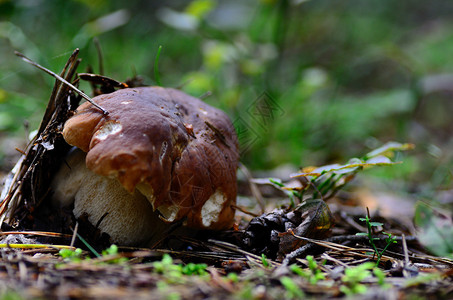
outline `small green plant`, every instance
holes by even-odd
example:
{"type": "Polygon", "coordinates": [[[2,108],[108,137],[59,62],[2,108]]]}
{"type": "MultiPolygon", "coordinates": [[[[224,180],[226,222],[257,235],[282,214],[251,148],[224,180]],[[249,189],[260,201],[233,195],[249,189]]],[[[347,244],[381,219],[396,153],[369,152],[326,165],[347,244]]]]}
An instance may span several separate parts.
{"type": "Polygon", "coordinates": [[[324,280],[325,278],[324,274],[322,272],[313,256],[309,255],[306,258],[308,262],[308,266],[311,272],[311,277],[314,282],[315,283],[320,280],[324,280]]]}
{"type": "Polygon", "coordinates": [[[414,287],[423,284],[428,284],[431,282],[442,280],[442,275],[438,273],[426,274],[428,273],[421,273],[415,277],[410,278],[406,280],[404,284],[406,288],[407,287],[414,287]]]}
{"type": "Polygon", "coordinates": [[[309,271],[303,269],[299,266],[294,264],[290,266],[290,270],[294,273],[302,277],[306,278],[309,282],[309,283],[314,285],[315,284],[319,281],[321,280],[325,280],[325,277],[321,270],[317,264],[313,256],[309,255],[305,258],[308,262],[309,271]]]}
{"type": "Polygon", "coordinates": [[[8,290],[0,292],[0,299],[3,300],[19,300],[26,299],[20,295],[17,291],[6,289],[8,290]]]}
{"type": "Polygon", "coordinates": [[[285,276],[284,276],[280,278],[280,281],[283,286],[286,290],[286,293],[284,298],[289,299],[299,299],[304,297],[304,293],[292,278],[285,276]]]}
{"type": "Polygon", "coordinates": [[[118,247],[114,244],[113,243],[110,247],[102,251],[102,256],[113,255],[117,255],[118,253],[118,247]]]}
{"type": "Polygon", "coordinates": [[[237,273],[233,272],[229,273],[227,275],[228,280],[232,281],[231,282],[235,283],[239,282],[239,277],[237,273]]]}
{"type": "Polygon", "coordinates": [[[290,207],[295,207],[297,203],[301,203],[303,199],[321,199],[326,200],[332,197],[353,179],[360,172],[366,169],[378,166],[391,166],[400,163],[392,161],[395,152],[408,150],[414,147],[412,144],[403,144],[394,142],[390,142],[368,153],[364,156],[360,158],[352,158],[345,164],[334,164],[317,167],[308,167],[304,168],[299,172],[290,175],[293,178],[304,178],[302,186],[298,186],[294,187],[285,185],[280,179],[274,178],[268,178],[258,183],[264,184],[270,184],[277,189],[285,193],[288,197],[290,201],[290,207]]]}
{"type": "MultiPolygon", "coordinates": [[[[113,243],[110,247],[102,251],[102,255],[103,257],[108,256],[117,256],[119,252],[118,251],[118,247],[114,244],[113,243]]],[[[109,263],[114,264],[120,264],[125,262],[129,260],[125,257],[120,257],[110,260],[109,259],[109,263]]]]}
{"type": "Polygon", "coordinates": [[[59,254],[65,261],[78,262],[82,260],[83,251],[79,248],[78,248],[74,250],[68,249],[61,249],[59,252],[59,254]]]}
{"type": "Polygon", "coordinates": [[[160,274],[164,274],[168,275],[173,274],[180,274],[181,270],[178,266],[173,263],[173,260],[170,255],[166,254],[164,254],[161,260],[153,263],[154,271],[155,272],[160,274]]]}
{"type": "Polygon", "coordinates": [[[387,235],[386,241],[386,245],[382,251],[378,250],[376,244],[375,246],[375,241],[381,239],[373,236],[373,231],[372,227],[379,227],[383,225],[383,223],[377,222],[372,222],[370,218],[369,217],[369,211],[365,217],[366,218],[360,218],[360,221],[366,222],[367,228],[367,233],[358,233],[355,235],[360,235],[367,236],[370,244],[373,248],[374,252],[374,254],[377,258],[375,266],[378,266],[381,260],[382,256],[389,246],[394,243],[397,243],[396,239],[391,235],[393,234],[383,232],[383,234],[387,235]]]}
{"type": "Polygon", "coordinates": [[[190,263],[189,264],[182,266],[182,273],[185,275],[198,275],[202,276],[207,274],[206,267],[207,269],[207,265],[203,263],[202,264],[198,264],[190,263]]]}
{"type": "Polygon", "coordinates": [[[381,286],[383,288],[388,288],[390,285],[386,283],[385,282],[385,278],[386,276],[384,272],[380,269],[376,267],[374,268],[373,269],[373,273],[377,279],[378,281],[379,286],[381,286]]]}
{"type": "MultiPolygon", "coordinates": [[[[86,256],[85,258],[83,255],[83,250],[79,248],[78,248],[74,250],[68,249],[62,249],[59,251],[59,255],[66,261],[73,262],[80,262],[84,260],[90,260],[90,257],[86,256]]],[[[102,254],[96,257],[98,258],[110,256],[114,256],[118,255],[118,248],[117,246],[113,244],[108,248],[102,251],[102,254]]],[[[128,260],[127,259],[126,257],[119,257],[108,261],[108,263],[118,264],[123,263],[128,260]]],[[[106,261],[102,261],[103,264],[106,261]]]]}
{"type": "Polygon", "coordinates": [[[158,281],[156,284],[157,287],[160,293],[164,296],[162,299],[171,300],[177,300],[181,299],[181,295],[177,292],[172,290],[172,288],[170,285],[163,281],[158,281]]]}
{"type": "Polygon", "coordinates": [[[204,264],[198,264],[190,263],[186,265],[179,264],[175,264],[173,260],[170,255],[164,254],[161,261],[157,261],[153,263],[154,271],[155,272],[163,275],[173,282],[178,282],[182,280],[183,275],[189,275],[203,276],[208,274],[206,269],[208,265],[204,264]]]}
{"type": "Polygon", "coordinates": [[[367,262],[354,267],[345,269],[345,273],[341,280],[343,283],[340,287],[340,291],[349,296],[357,294],[361,294],[366,293],[367,289],[366,285],[360,283],[365,279],[371,276],[371,271],[375,267],[373,262],[367,262]]]}
{"type": "Polygon", "coordinates": [[[269,268],[272,266],[271,264],[267,258],[265,254],[262,254],[261,257],[261,261],[264,267],[269,268]]]}
{"type": "Polygon", "coordinates": [[[302,201],[303,197],[303,193],[296,189],[287,188],[282,182],[281,179],[271,178],[269,178],[269,182],[276,188],[280,190],[286,194],[290,200],[290,207],[295,207],[296,205],[296,200],[298,204],[302,201]]]}

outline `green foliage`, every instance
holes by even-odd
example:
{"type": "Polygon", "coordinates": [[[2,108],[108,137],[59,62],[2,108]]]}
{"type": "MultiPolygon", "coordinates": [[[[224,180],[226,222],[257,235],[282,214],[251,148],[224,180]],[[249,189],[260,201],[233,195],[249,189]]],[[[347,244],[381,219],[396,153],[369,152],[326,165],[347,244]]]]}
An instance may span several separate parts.
{"type": "Polygon", "coordinates": [[[345,273],[342,279],[343,285],[340,286],[340,290],[348,296],[356,294],[363,294],[367,291],[367,287],[363,284],[360,283],[365,279],[371,276],[371,271],[374,267],[374,263],[368,262],[359,265],[355,267],[345,269],[345,273]]]}
{"type": "Polygon", "coordinates": [[[321,199],[326,200],[332,197],[355,177],[358,172],[377,166],[390,166],[401,163],[392,161],[396,151],[403,151],[411,149],[415,146],[411,144],[403,144],[394,142],[390,142],[368,153],[361,158],[353,158],[349,160],[347,164],[333,164],[320,167],[307,167],[302,169],[302,171],[291,175],[292,178],[303,177],[307,180],[302,187],[291,187],[287,186],[279,179],[272,178],[257,180],[258,183],[270,184],[276,188],[282,191],[289,197],[290,201],[291,207],[296,207],[296,202],[301,204],[302,200],[315,199],[321,199]]]}
{"type": "Polygon", "coordinates": [[[198,264],[190,263],[185,265],[179,264],[174,264],[173,260],[169,254],[163,254],[161,261],[157,261],[153,263],[153,272],[155,272],[163,275],[171,282],[183,282],[183,275],[194,276],[205,276],[208,274],[206,268],[207,270],[207,264],[198,264]]]}
{"type": "MultiPolygon", "coordinates": [[[[340,291],[349,296],[366,293],[367,289],[367,285],[361,283],[365,280],[373,276],[377,279],[378,285],[383,288],[387,288],[390,286],[385,281],[385,273],[374,265],[372,262],[366,262],[357,266],[345,268],[344,273],[341,279],[340,291]]],[[[307,280],[310,284],[315,285],[320,283],[325,286],[331,286],[332,282],[329,283],[314,259],[311,255],[306,257],[308,266],[308,270],[301,267],[295,264],[289,266],[289,269],[295,274],[307,280]]],[[[291,288],[296,284],[292,281],[287,283],[291,288]]]]}
{"type": "Polygon", "coordinates": [[[281,285],[282,284],[286,290],[285,299],[299,299],[304,297],[305,295],[301,288],[296,284],[292,278],[285,276],[284,276],[280,278],[281,285]]]}
{"type": "Polygon", "coordinates": [[[375,246],[375,241],[380,239],[373,236],[373,231],[372,227],[378,227],[383,226],[383,223],[377,222],[372,222],[369,218],[367,214],[365,218],[360,218],[360,221],[365,222],[366,222],[367,228],[367,233],[358,233],[355,235],[363,235],[367,236],[370,244],[373,247],[374,253],[377,257],[377,259],[375,264],[376,268],[379,264],[382,257],[382,256],[389,246],[393,244],[393,243],[397,243],[396,239],[391,235],[393,234],[383,232],[383,234],[387,235],[386,241],[386,245],[382,251],[378,250],[376,244],[375,246]]]}
{"type": "Polygon", "coordinates": [[[162,295],[164,295],[163,299],[170,300],[178,300],[182,298],[180,294],[177,292],[172,290],[172,286],[167,283],[163,281],[158,281],[156,284],[159,291],[162,295]]]}
{"type": "Polygon", "coordinates": [[[405,281],[405,286],[408,287],[414,287],[419,285],[428,284],[437,281],[442,280],[442,275],[438,273],[433,273],[429,274],[424,273],[420,273],[418,276],[410,278],[409,279],[405,281]]]}
{"type": "Polygon", "coordinates": [[[271,266],[271,264],[268,260],[265,254],[261,254],[261,261],[264,267],[266,268],[270,268],[271,266]]]}
{"type": "Polygon", "coordinates": [[[21,296],[18,292],[11,290],[8,289],[6,292],[0,292],[0,300],[20,300],[25,299],[25,298],[21,296]]]}
{"type": "Polygon", "coordinates": [[[301,202],[303,198],[303,194],[301,191],[294,189],[288,188],[283,184],[281,179],[269,178],[269,182],[275,187],[280,190],[284,192],[290,200],[290,204],[291,208],[296,206],[296,202],[299,203],[301,202]]]}
{"type": "MultiPolygon", "coordinates": [[[[113,243],[110,247],[102,251],[102,255],[103,257],[112,256],[118,256],[119,252],[118,251],[118,246],[117,246],[114,244],[113,243]]],[[[109,260],[108,259],[108,263],[113,264],[121,264],[126,262],[129,260],[125,257],[120,257],[109,260]]]]}
{"type": "Polygon", "coordinates": [[[415,217],[414,221],[419,230],[417,231],[420,242],[436,255],[453,258],[453,226],[452,215],[448,210],[442,211],[441,209],[437,209],[432,205],[422,202],[418,202],[416,206],[415,217]]]}
{"type": "Polygon", "coordinates": [[[367,286],[361,283],[363,281],[373,275],[378,279],[378,284],[383,288],[387,288],[390,286],[385,283],[385,275],[383,271],[378,268],[371,262],[366,262],[354,267],[346,268],[344,275],[341,279],[342,283],[343,283],[340,287],[340,291],[341,291],[348,296],[351,296],[357,294],[364,294],[367,290],[367,286]]]}
{"type": "Polygon", "coordinates": [[[202,276],[207,274],[206,267],[207,269],[207,265],[203,263],[199,264],[189,263],[183,266],[182,267],[182,273],[185,275],[197,275],[202,276]]]}
{"type": "MultiPolygon", "coordinates": [[[[297,165],[321,165],[335,161],[343,161],[363,152],[363,144],[371,150],[387,140],[407,140],[421,103],[426,97],[423,90],[426,77],[434,73],[450,73],[452,67],[453,31],[449,14],[452,4],[444,0],[400,2],[378,0],[342,2],[321,1],[217,1],[213,0],[167,1],[155,5],[138,0],[123,1],[117,0],[70,0],[64,1],[0,1],[0,137],[13,132],[23,137],[23,120],[29,121],[31,131],[38,126],[54,82],[52,78],[26,65],[14,56],[13,50],[17,50],[54,71],[59,72],[74,48],[81,48],[82,62],[79,71],[83,73],[90,64],[99,73],[98,57],[92,39],[99,38],[104,56],[105,75],[122,81],[136,74],[143,76],[145,83],[179,87],[195,97],[212,92],[205,101],[226,111],[238,129],[245,125],[239,136],[243,150],[241,160],[252,169],[267,169],[286,163],[297,165]],[[266,91],[272,100],[264,112],[255,109],[260,106],[259,96],[266,91]]],[[[306,169],[295,175],[305,177],[310,183],[301,190],[288,188],[274,178],[268,181],[289,195],[294,207],[305,196],[312,198],[330,198],[360,171],[379,165],[390,165],[402,159],[392,152],[407,149],[409,144],[387,144],[381,148],[342,164],[306,169]]],[[[416,178],[420,189],[432,181],[434,194],[436,187],[451,188],[451,157],[443,152],[440,140],[435,138],[437,130],[425,126],[427,140],[415,136],[411,142],[424,144],[418,156],[405,159],[405,164],[398,168],[379,168],[372,173],[388,178],[416,178]],[[438,150],[436,155],[429,154],[434,147],[438,150]]],[[[436,255],[451,257],[453,252],[451,215],[422,203],[417,206],[416,217],[420,241],[436,255]]],[[[154,263],[154,271],[176,279],[188,274],[196,276],[206,274],[206,267],[199,264],[175,265],[170,256],[164,255],[161,261],[154,263]]],[[[347,295],[363,292],[359,267],[346,270],[343,282],[344,291],[347,295]]],[[[306,258],[310,267],[306,270],[294,265],[290,269],[314,284],[322,280],[324,276],[314,259],[306,258]]],[[[366,219],[369,239],[379,260],[387,247],[395,242],[389,234],[386,248],[379,253],[370,229],[378,224],[366,219]]],[[[81,250],[59,252],[64,261],[84,261],[81,250]]],[[[299,295],[293,280],[281,278],[289,297],[299,295]]],[[[92,248],[93,255],[101,257],[118,254],[113,246],[99,254],[92,248]]],[[[253,298],[253,287],[247,285],[239,293],[249,299],[253,298]]],[[[380,284],[384,284],[384,273],[374,267],[373,272],[380,284]]],[[[227,276],[233,282],[238,281],[238,275],[232,273],[227,276]]],[[[263,256],[262,265],[268,267],[271,263],[263,256]]],[[[449,120],[448,110],[437,104],[449,120]]],[[[82,83],[82,89],[89,92],[88,84],[82,83]]],[[[365,275],[370,276],[371,267],[367,266],[365,275]]]]}
{"type": "Polygon", "coordinates": [[[319,280],[324,280],[325,278],[317,264],[313,256],[309,255],[306,258],[308,262],[308,266],[312,274],[312,277],[314,281],[314,283],[319,280]]]}
{"type": "MultiPolygon", "coordinates": [[[[0,37],[4,42],[0,48],[0,91],[6,91],[7,97],[0,101],[0,131],[19,131],[23,126],[17,120],[30,120],[32,129],[37,127],[54,81],[46,75],[25,65],[12,54],[15,49],[54,71],[61,70],[69,53],[76,47],[81,48],[81,72],[90,64],[98,72],[98,57],[92,38],[98,37],[103,50],[105,75],[122,80],[137,74],[142,75],[146,84],[162,84],[179,87],[197,97],[209,91],[214,95],[206,101],[227,111],[233,120],[243,120],[249,130],[241,133],[243,141],[253,141],[243,153],[242,161],[252,168],[270,168],[283,163],[291,163],[296,165],[319,164],[354,156],[366,144],[371,146],[377,141],[406,138],[407,127],[418,101],[415,84],[422,75],[431,71],[447,72],[450,62],[447,54],[452,46],[451,31],[444,19],[442,2],[394,6],[390,1],[370,1],[366,6],[347,3],[326,9],[328,1],[237,1],[225,3],[211,0],[196,0],[185,2],[167,1],[155,6],[138,1],[72,0],[27,5],[22,1],[1,1],[0,6],[0,37]],[[255,115],[249,110],[257,106],[257,97],[267,91],[274,100],[267,114],[255,115]],[[438,25],[432,34],[416,34],[433,17],[438,25]],[[420,24],[418,11],[427,11],[431,11],[420,24]],[[155,52],[161,44],[165,50],[160,57],[155,52]]],[[[89,92],[88,84],[82,84],[82,88],[89,92]]]]}
{"type": "Polygon", "coordinates": [[[173,260],[170,255],[166,254],[165,253],[162,257],[161,261],[157,261],[153,263],[154,271],[158,273],[163,273],[170,270],[176,270],[178,269],[176,265],[173,264],[173,260]]]}
{"type": "Polygon", "coordinates": [[[34,124],[40,121],[41,116],[34,116],[33,112],[40,109],[43,105],[43,101],[37,99],[32,95],[25,95],[0,88],[0,133],[5,131],[16,132],[24,127],[24,122],[27,120],[34,124]]]}
{"type": "MultiPolygon", "coordinates": [[[[110,247],[104,250],[96,257],[102,259],[101,263],[116,264],[123,264],[129,260],[125,257],[115,257],[120,255],[119,254],[117,245],[112,244],[110,247]],[[112,257],[111,259],[108,257],[112,257]]],[[[76,250],[66,249],[61,249],[59,252],[60,257],[62,257],[65,262],[76,262],[89,261],[92,259],[88,256],[84,255],[83,250],[79,248],[74,249],[76,250]]],[[[95,262],[98,263],[100,262],[95,262]]]]}
{"type": "Polygon", "coordinates": [[[59,255],[66,261],[76,262],[80,262],[83,258],[83,253],[82,249],[78,248],[74,250],[66,249],[62,249],[59,251],[59,255]]]}
{"type": "Polygon", "coordinates": [[[373,273],[378,280],[378,285],[382,287],[382,288],[386,288],[390,287],[390,284],[385,283],[385,280],[386,276],[384,272],[380,269],[376,267],[374,268],[373,269],[373,273]]]}
{"type": "Polygon", "coordinates": [[[117,255],[118,253],[118,247],[114,244],[113,243],[110,247],[102,251],[102,255],[104,256],[109,255],[117,255]]]}
{"type": "Polygon", "coordinates": [[[216,1],[210,0],[195,0],[190,2],[190,4],[186,7],[185,11],[186,13],[195,17],[201,19],[204,17],[215,7],[216,1]]]}
{"type": "Polygon", "coordinates": [[[232,273],[228,273],[227,276],[228,279],[233,282],[236,283],[239,281],[239,278],[237,273],[231,272],[232,273]]]}
{"type": "Polygon", "coordinates": [[[292,265],[289,267],[292,272],[308,280],[310,284],[314,285],[318,283],[318,281],[325,280],[325,276],[317,264],[313,256],[309,255],[306,258],[306,259],[308,263],[309,271],[302,269],[300,266],[296,265],[292,265]]]}

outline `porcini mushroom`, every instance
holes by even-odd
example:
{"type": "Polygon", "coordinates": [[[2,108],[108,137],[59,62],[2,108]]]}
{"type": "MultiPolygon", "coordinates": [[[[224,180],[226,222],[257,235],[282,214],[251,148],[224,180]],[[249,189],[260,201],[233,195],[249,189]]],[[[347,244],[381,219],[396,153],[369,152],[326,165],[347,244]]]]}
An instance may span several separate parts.
{"type": "Polygon", "coordinates": [[[230,120],[225,113],[205,103],[178,90],[158,87],[125,88],[93,98],[96,103],[108,111],[108,116],[88,102],[82,104],[64,126],[63,135],[68,143],[86,152],[86,166],[70,167],[84,171],[70,180],[70,176],[57,175],[53,185],[56,192],[54,197],[64,202],[64,198],[75,199],[74,212],[76,217],[86,213],[93,224],[100,220],[99,229],[110,235],[111,241],[127,244],[137,244],[142,242],[144,235],[149,239],[162,224],[182,220],[184,225],[190,228],[219,230],[228,228],[232,225],[235,211],[234,206],[236,199],[236,171],[239,157],[237,136],[230,120]],[[136,230],[125,229],[118,218],[126,219],[138,224],[136,230]],[[69,181],[78,186],[68,192],[64,187],[69,181]],[[110,189],[120,196],[106,196],[110,189]],[[164,222],[155,221],[157,214],[164,222]],[[125,212],[127,205],[133,213],[125,212]],[[100,213],[98,205],[103,207],[100,213]]]}

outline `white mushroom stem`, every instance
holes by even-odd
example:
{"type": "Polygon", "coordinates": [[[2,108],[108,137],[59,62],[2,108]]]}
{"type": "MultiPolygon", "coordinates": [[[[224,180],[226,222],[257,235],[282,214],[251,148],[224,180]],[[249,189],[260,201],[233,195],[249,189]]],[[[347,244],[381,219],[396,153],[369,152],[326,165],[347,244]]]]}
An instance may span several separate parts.
{"type": "Polygon", "coordinates": [[[55,176],[52,185],[54,193],[53,198],[54,205],[69,206],[74,203],[74,214],[77,219],[85,214],[92,225],[99,223],[98,229],[108,234],[111,242],[121,245],[142,245],[154,242],[161,238],[168,225],[164,223],[153,209],[147,198],[138,192],[131,194],[125,190],[117,180],[98,175],[86,168],[85,163],[85,153],[79,150],[72,152],[55,176]]]}

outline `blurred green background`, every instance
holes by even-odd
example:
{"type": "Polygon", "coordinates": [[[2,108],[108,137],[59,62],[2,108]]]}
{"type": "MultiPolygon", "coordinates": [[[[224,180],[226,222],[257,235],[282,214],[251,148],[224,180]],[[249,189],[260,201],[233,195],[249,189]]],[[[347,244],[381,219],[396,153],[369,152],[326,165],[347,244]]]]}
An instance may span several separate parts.
{"type": "MultiPolygon", "coordinates": [[[[389,140],[416,143],[416,150],[400,155],[405,164],[370,172],[371,176],[384,178],[389,184],[404,183],[398,186],[408,192],[428,195],[451,189],[453,88],[453,2],[442,0],[423,1],[357,0],[346,1],[262,0],[128,1],[88,0],[22,0],[0,1],[0,138],[1,142],[0,163],[5,170],[11,165],[10,151],[12,138],[24,139],[24,121],[33,129],[38,126],[54,82],[52,78],[22,61],[13,54],[16,49],[51,70],[60,71],[73,49],[80,48],[83,61],[79,71],[84,72],[90,65],[99,73],[99,60],[93,38],[98,38],[103,51],[105,75],[120,80],[125,80],[139,73],[147,84],[155,84],[154,63],[158,47],[162,46],[159,62],[160,78],[164,86],[179,87],[196,97],[212,93],[205,101],[226,111],[235,122],[242,145],[242,161],[253,170],[271,169],[287,164],[296,167],[346,161],[349,157],[360,156],[389,140]]],[[[90,92],[88,84],[81,84],[83,90],[90,92]]]]}

